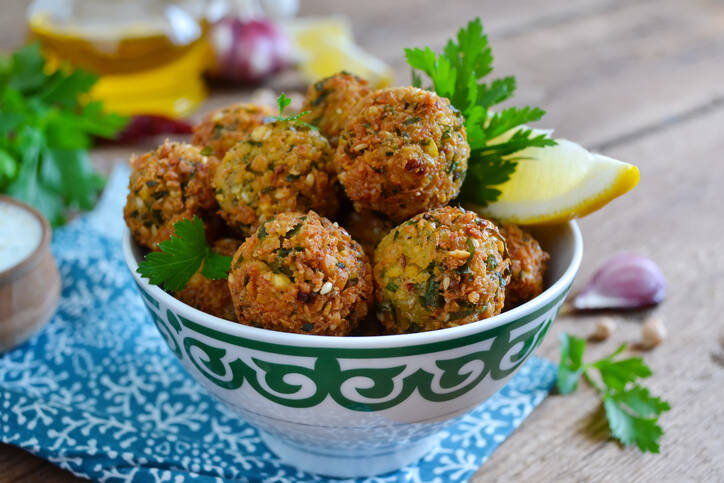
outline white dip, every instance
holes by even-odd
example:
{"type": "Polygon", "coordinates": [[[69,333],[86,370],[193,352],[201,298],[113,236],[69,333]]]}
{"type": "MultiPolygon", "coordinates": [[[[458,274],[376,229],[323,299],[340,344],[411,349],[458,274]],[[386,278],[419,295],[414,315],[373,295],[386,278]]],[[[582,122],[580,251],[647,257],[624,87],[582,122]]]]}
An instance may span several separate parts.
{"type": "Polygon", "coordinates": [[[42,237],[42,226],[39,220],[31,213],[16,205],[0,200],[0,273],[18,264],[32,254],[40,244],[42,237]]]}

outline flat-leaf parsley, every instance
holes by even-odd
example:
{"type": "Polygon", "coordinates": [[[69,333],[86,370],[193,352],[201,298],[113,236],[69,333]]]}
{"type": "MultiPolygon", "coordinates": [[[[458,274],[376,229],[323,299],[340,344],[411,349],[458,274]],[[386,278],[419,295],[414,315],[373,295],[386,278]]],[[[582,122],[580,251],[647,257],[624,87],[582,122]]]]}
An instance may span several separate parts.
{"type": "Polygon", "coordinates": [[[38,45],[34,44],[22,48],[7,56],[0,56],[0,193],[7,193],[32,205],[44,214],[54,226],[64,222],[66,208],[92,209],[104,179],[94,170],[87,153],[94,136],[112,138],[127,122],[126,117],[105,113],[99,101],[86,102],[86,95],[97,79],[95,75],[80,69],[70,70],[64,65],[50,73],[38,45]]]}
{"type": "Polygon", "coordinates": [[[516,169],[518,158],[514,155],[525,148],[552,146],[556,144],[554,140],[543,134],[536,134],[523,124],[540,120],[545,113],[541,108],[522,107],[512,107],[496,112],[489,110],[495,105],[510,98],[516,89],[516,82],[513,76],[496,79],[488,84],[481,80],[492,72],[492,53],[480,19],[476,18],[458,32],[457,39],[450,39],[441,54],[437,54],[428,47],[404,49],[407,61],[412,68],[413,86],[422,87],[422,79],[417,71],[425,72],[432,83],[432,87],[440,96],[447,97],[455,108],[463,114],[471,151],[466,178],[461,189],[460,200],[473,202],[483,206],[497,199],[501,193],[496,187],[509,179],[516,169]],[[495,139],[509,131],[513,133],[506,139],[495,139]]]}
{"type": "Polygon", "coordinates": [[[281,93],[277,98],[277,102],[279,110],[279,116],[270,116],[268,119],[273,122],[290,122],[294,124],[304,126],[318,131],[317,127],[300,119],[311,112],[309,111],[305,111],[289,116],[283,116],[284,109],[291,103],[291,99],[287,97],[285,93],[281,93]]]}
{"type": "Polygon", "coordinates": [[[640,357],[615,359],[627,346],[622,345],[610,355],[592,363],[583,363],[586,340],[563,333],[560,339],[561,362],[558,369],[557,386],[559,393],[565,394],[575,391],[581,375],[600,393],[612,435],[625,446],[635,445],[643,452],[659,453],[659,440],[664,431],[658,424],[658,418],[661,413],[670,409],[670,405],[658,397],[651,395],[648,389],[640,385],[637,380],[651,376],[651,370],[640,357]],[[595,369],[599,373],[598,383],[592,374],[595,369]]]}
{"type": "Polygon", "coordinates": [[[203,266],[201,273],[208,279],[223,279],[227,277],[232,258],[215,253],[207,243],[205,234],[203,221],[195,215],[193,220],[184,219],[174,224],[175,234],[169,239],[159,244],[160,252],[152,252],[146,255],[144,260],[138,265],[137,272],[148,279],[151,284],[158,285],[163,285],[166,290],[175,291],[184,288],[192,276],[203,266]]]}

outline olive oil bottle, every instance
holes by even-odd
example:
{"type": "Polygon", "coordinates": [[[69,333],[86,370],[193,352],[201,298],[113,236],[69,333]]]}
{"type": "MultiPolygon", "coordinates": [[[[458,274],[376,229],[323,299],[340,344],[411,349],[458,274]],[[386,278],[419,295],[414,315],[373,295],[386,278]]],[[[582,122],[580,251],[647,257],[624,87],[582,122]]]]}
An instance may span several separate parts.
{"type": "Polygon", "coordinates": [[[174,117],[187,117],[204,99],[206,94],[202,76],[209,58],[206,40],[207,24],[203,17],[204,1],[122,0],[35,0],[27,10],[30,39],[39,41],[52,66],[67,63],[99,74],[99,80],[90,93],[91,97],[102,100],[107,109],[124,114],[153,114],[174,117]]]}

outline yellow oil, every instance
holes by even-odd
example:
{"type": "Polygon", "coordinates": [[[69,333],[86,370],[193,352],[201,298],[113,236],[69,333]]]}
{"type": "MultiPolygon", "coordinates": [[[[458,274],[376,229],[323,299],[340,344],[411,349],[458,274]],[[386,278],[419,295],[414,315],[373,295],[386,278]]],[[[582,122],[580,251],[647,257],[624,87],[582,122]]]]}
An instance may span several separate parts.
{"type": "Polygon", "coordinates": [[[30,37],[39,41],[51,65],[69,61],[72,65],[87,69],[99,75],[99,80],[92,89],[90,96],[94,99],[102,100],[107,110],[129,115],[142,114],[153,114],[171,117],[185,117],[195,110],[207,96],[202,76],[210,57],[206,38],[207,25],[202,25],[202,35],[192,42],[182,45],[175,44],[165,33],[151,25],[138,24],[119,31],[90,34],[86,31],[70,28],[58,29],[42,14],[37,14],[29,19],[30,37]]]}

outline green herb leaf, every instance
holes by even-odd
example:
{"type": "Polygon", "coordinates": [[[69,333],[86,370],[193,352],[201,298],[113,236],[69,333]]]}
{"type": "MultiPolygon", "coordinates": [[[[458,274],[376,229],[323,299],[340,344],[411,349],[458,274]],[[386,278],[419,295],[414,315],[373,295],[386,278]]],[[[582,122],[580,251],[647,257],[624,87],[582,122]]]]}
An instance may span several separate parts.
{"type": "Polygon", "coordinates": [[[444,304],[444,298],[441,296],[439,286],[435,279],[433,274],[431,274],[427,282],[424,296],[423,301],[423,305],[427,308],[441,308],[444,304]]]}
{"type": "Polygon", "coordinates": [[[232,258],[231,256],[226,256],[216,253],[211,250],[209,250],[208,254],[203,263],[202,273],[206,278],[214,280],[223,279],[227,279],[230,270],[232,258]]]}
{"type": "Polygon", "coordinates": [[[5,182],[10,179],[14,178],[17,172],[18,168],[18,163],[7,151],[0,149],[0,190],[3,187],[5,182]]]}
{"type": "Polygon", "coordinates": [[[232,258],[214,253],[206,241],[203,221],[195,215],[193,220],[184,219],[174,224],[175,233],[170,239],[159,244],[160,252],[152,252],[146,255],[144,260],[139,265],[137,272],[148,279],[151,284],[158,285],[163,285],[166,290],[177,291],[185,287],[189,280],[203,265],[202,274],[211,279],[222,279],[227,277],[232,258]]]}
{"type": "Polygon", "coordinates": [[[303,219],[288,231],[286,233],[284,236],[285,239],[288,239],[296,235],[300,231],[303,226],[303,219]]]}
{"type": "Polygon", "coordinates": [[[621,404],[643,417],[652,417],[671,409],[669,403],[656,396],[652,396],[646,388],[635,384],[631,389],[617,394],[615,399],[621,404]]]}
{"type": "Polygon", "coordinates": [[[466,245],[469,253],[469,257],[467,259],[465,263],[468,265],[471,263],[474,257],[475,253],[475,246],[473,241],[469,236],[466,240],[466,245]]]}
{"type": "Polygon", "coordinates": [[[80,69],[71,70],[63,65],[50,74],[46,70],[46,64],[38,45],[31,45],[14,52],[10,57],[0,57],[0,190],[31,204],[45,214],[53,225],[63,224],[65,210],[69,208],[91,209],[104,180],[93,168],[86,151],[92,144],[93,136],[112,137],[126,124],[126,117],[105,113],[100,102],[85,102],[86,95],[96,81],[96,76],[80,69]]]}
{"type": "Polygon", "coordinates": [[[613,436],[626,446],[634,444],[643,452],[658,453],[660,448],[658,442],[664,431],[657,423],[659,413],[670,409],[669,405],[658,398],[649,396],[645,388],[635,385],[630,391],[623,393],[611,393],[605,395],[603,403],[611,431],[613,436]],[[635,409],[628,405],[626,401],[630,399],[637,401],[640,405],[635,409]],[[641,399],[645,392],[647,400],[641,399]],[[646,411],[640,412],[641,408],[646,411]]]}
{"type": "Polygon", "coordinates": [[[278,97],[277,99],[277,103],[279,108],[279,117],[282,117],[284,109],[292,102],[290,98],[287,97],[285,93],[281,93],[278,97]]]}
{"type": "Polygon", "coordinates": [[[558,368],[557,381],[558,391],[562,394],[566,394],[575,391],[579,380],[584,371],[582,358],[586,342],[582,339],[562,333],[560,337],[560,347],[561,361],[558,368]]]}
{"type": "Polygon", "coordinates": [[[633,382],[639,378],[645,378],[651,376],[651,371],[649,367],[645,365],[642,358],[636,357],[615,361],[608,359],[602,359],[590,365],[598,370],[603,381],[606,386],[615,390],[623,390],[629,382],[633,382]]]}
{"type": "Polygon", "coordinates": [[[272,116],[268,118],[270,121],[283,122],[290,122],[296,125],[303,126],[311,129],[318,130],[318,127],[300,119],[310,113],[310,111],[305,111],[289,116],[283,116],[283,111],[292,101],[282,92],[277,99],[277,103],[279,107],[279,116],[272,116]]]}
{"type": "Polygon", "coordinates": [[[670,405],[658,397],[652,396],[647,388],[640,385],[637,380],[651,376],[651,369],[638,357],[615,360],[615,358],[625,350],[626,346],[622,345],[610,355],[592,363],[583,363],[583,356],[586,341],[563,333],[560,339],[561,362],[558,371],[558,391],[564,395],[575,390],[578,381],[582,375],[600,392],[612,435],[625,446],[635,445],[643,452],[659,453],[659,440],[664,431],[658,424],[658,417],[665,411],[670,410],[670,405]],[[592,370],[598,371],[602,385],[598,384],[593,377],[592,370]]]}
{"type": "Polygon", "coordinates": [[[543,109],[527,107],[521,108],[512,107],[496,113],[490,110],[493,106],[508,99],[514,94],[516,86],[515,78],[511,76],[495,79],[487,85],[482,79],[492,72],[493,56],[480,19],[476,18],[459,30],[456,39],[449,39],[442,54],[437,54],[428,47],[405,49],[406,60],[412,68],[413,85],[420,87],[423,83],[416,71],[424,72],[432,82],[432,87],[439,95],[449,98],[453,106],[463,114],[471,151],[466,178],[461,190],[460,198],[483,206],[497,199],[501,192],[495,187],[506,182],[515,171],[519,159],[515,154],[526,148],[553,146],[556,142],[545,135],[536,135],[524,124],[539,120],[544,114],[543,109]]]}

